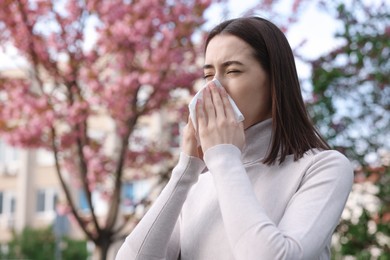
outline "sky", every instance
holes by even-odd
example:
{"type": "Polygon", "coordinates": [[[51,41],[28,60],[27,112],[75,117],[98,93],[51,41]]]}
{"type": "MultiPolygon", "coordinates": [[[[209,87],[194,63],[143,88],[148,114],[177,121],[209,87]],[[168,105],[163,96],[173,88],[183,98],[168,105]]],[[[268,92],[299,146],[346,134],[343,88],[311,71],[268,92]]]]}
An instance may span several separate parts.
{"type": "MultiPolygon", "coordinates": [[[[314,58],[334,48],[337,44],[333,36],[337,26],[336,22],[330,16],[323,12],[319,11],[316,5],[316,1],[306,1],[305,9],[299,18],[299,23],[295,24],[286,35],[293,49],[303,40],[306,39],[306,43],[302,49],[305,52],[301,54],[308,58],[314,58]]],[[[229,11],[229,18],[232,18],[240,16],[249,8],[255,5],[259,0],[230,0],[228,5],[229,11]]],[[[15,67],[13,64],[23,65],[21,60],[17,58],[16,51],[9,47],[7,55],[0,51],[0,68],[15,67]]],[[[224,19],[220,5],[213,5],[206,13],[206,18],[210,21],[206,24],[206,28],[211,28],[224,19]]],[[[292,0],[281,0],[279,6],[280,13],[284,13],[289,12],[292,0]]],[[[302,77],[307,77],[309,73],[308,70],[301,66],[300,72],[302,77]]],[[[265,14],[260,14],[268,19],[273,20],[265,14]]],[[[89,41],[93,41],[93,35],[89,41]]]]}
{"type": "MultiPolygon", "coordinates": [[[[318,8],[318,1],[304,1],[304,8],[299,17],[299,21],[288,29],[290,30],[286,34],[286,36],[293,50],[294,49],[299,46],[302,41],[306,40],[305,44],[299,49],[298,53],[306,58],[314,59],[336,48],[340,43],[334,37],[334,35],[341,26],[337,21],[328,14],[318,8]]],[[[252,7],[258,3],[258,0],[229,0],[229,16],[225,18],[235,18],[243,15],[248,8],[252,7]]],[[[221,8],[217,6],[214,6],[207,11],[206,16],[209,21],[205,28],[211,28],[223,20],[224,18],[221,12],[221,8]]],[[[279,14],[289,14],[291,11],[291,7],[293,0],[281,0],[277,6],[277,10],[279,14]]],[[[310,76],[310,72],[309,67],[296,59],[297,67],[300,78],[306,78],[310,76]]],[[[257,14],[275,23],[270,16],[265,12],[257,14]]]]}
{"type": "MultiPolygon", "coordinates": [[[[304,1],[304,8],[299,17],[299,22],[291,27],[290,31],[286,35],[292,47],[296,46],[303,39],[307,37],[308,41],[305,47],[306,54],[311,57],[318,57],[319,53],[322,52],[328,51],[334,47],[337,43],[335,41],[333,36],[338,27],[337,22],[328,14],[320,10],[318,7],[317,1],[304,1]]],[[[249,8],[255,5],[260,0],[229,0],[229,9],[230,13],[229,18],[233,18],[241,16],[249,8]]],[[[218,16],[218,7],[216,6],[206,12],[206,17],[210,20],[209,24],[221,22],[222,18],[220,13],[218,16]]],[[[281,0],[277,6],[278,14],[289,14],[293,0],[281,0]]],[[[258,14],[273,22],[272,17],[263,12],[258,14]]]]}

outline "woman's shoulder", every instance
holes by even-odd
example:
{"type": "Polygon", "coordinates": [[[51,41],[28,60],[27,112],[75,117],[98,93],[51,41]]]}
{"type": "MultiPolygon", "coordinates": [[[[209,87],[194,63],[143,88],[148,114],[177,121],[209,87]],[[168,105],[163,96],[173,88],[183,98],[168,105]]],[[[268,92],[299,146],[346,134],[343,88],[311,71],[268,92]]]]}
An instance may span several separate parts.
{"type": "Polygon", "coordinates": [[[287,165],[296,164],[304,166],[309,167],[314,164],[329,163],[329,162],[341,164],[346,166],[351,167],[351,163],[349,159],[343,154],[340,152],[336,150],[327,150],[315,148],[314,148],[305,152],[303,156],[297,160],[294,160],[294,155],[289,155],[286,159],[283,165],[287,165]]]}
{"type": "Polygon", "coordinates": [[[339,151],[330,149],[328,150],[319,149],[315,148],[308,151],[304,154],[304,158],[309,159],[314,163],[322,162],[322,161],[326,162],[330,161],[337,162],[343,164],[345,164],[351,166],[351,162],[345,155],[340,152],[339,151]]]}
{"type": "Polygon", "coordinates": [[[311,175],[315,175],[322,176],[328,178],[331,176],[347,180],[347,182],[352,182],[354,174],[353,171],[353,166],[351,162],[345,155],[340,152],[336,150],[328,150],[312,149],[305,154],[304,158],[309,161],[307,170],[307,174],[311,175]]]}

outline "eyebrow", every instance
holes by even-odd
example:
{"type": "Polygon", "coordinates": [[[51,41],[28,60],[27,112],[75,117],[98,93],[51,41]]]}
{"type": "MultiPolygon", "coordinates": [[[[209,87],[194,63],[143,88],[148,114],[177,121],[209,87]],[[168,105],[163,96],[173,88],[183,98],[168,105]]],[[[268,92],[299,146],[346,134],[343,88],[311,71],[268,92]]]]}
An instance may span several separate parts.
{"type": "MultiPolygon", "coordinates": [[[[223,63],[222,62],[222,67],[227,67],[231,65],[237,65],[241,66],[244,65],[242,62],[234,60],[230,60],[232,61],[227,61],[223,63]]],[[[203,67],[203,69],[210,69],[214,68],[214,66],[210,64],[205,64],[203,67]]]]}

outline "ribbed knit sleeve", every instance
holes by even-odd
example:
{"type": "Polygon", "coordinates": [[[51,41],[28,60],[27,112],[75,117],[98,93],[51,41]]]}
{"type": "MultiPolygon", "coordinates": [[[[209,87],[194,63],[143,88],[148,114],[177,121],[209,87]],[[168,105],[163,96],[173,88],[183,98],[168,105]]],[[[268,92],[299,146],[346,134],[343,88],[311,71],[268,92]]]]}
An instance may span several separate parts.
{"type": "MultiPolygon", "coordinates": [[[[179,254],[180,245],[178,239],[169,239],[174,231],[182,206],[192,185],[197,182],[199,175],[205,166],[203,161],[198,158],[187,156],[181,152],[178,164],[173,170],[171,178],[168,183],[150,209],[131,233],[126,239],[124,243],[119,250],[115,260],[148,260],[167,259],[167,251],[168,247],[179,254]]],[[[177,256],[172,256],[172,260],[177,260],[177,256]]],[[[176,233],[173,237],[179,237],[176,233]]]]}
{"type": "MultiPolygon", "coordinates": [[[[241,152],[237,147],[227,144],[221,144],[213,147],[206,151],[204,157],[205,163],[212,175],[216,189],[225,229],[236,260],[279,259],[305,259],[309,260],[318,259],[318,255],[326,246],[338,222],[352,186],[353,178],[353,172],[349,161],[342,155],[335,151],[325,151],[313,156],[312,161],[306,170],[299,188],[289,202],[281,220],[278,225],[272,222],[257,199],[251,183],[241,159],[241,152]]],[[[275,196],[280,192],[279,187],[274,187],[275,196]]],[[[294,174],[293,171],[287,174],[294,174]]]]}

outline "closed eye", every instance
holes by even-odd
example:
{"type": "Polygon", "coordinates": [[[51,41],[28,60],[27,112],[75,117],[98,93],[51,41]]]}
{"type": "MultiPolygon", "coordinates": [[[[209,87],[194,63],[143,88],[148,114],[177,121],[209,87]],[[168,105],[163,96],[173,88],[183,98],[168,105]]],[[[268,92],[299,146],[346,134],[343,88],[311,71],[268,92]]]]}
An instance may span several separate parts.
{"type": "Polygon", "coordinates": [[[210,74],[206,74],[208,75],[204,75],[204,79],[207,79],[211,77],[214,77],[214,75],[210,74]]]}
{"type": "Polygon", "coordinates": [[[231,71],[227,71],[227,74],[237,73],[241,73],[241,71],[237,70],[229,70],[231,71]]]}

